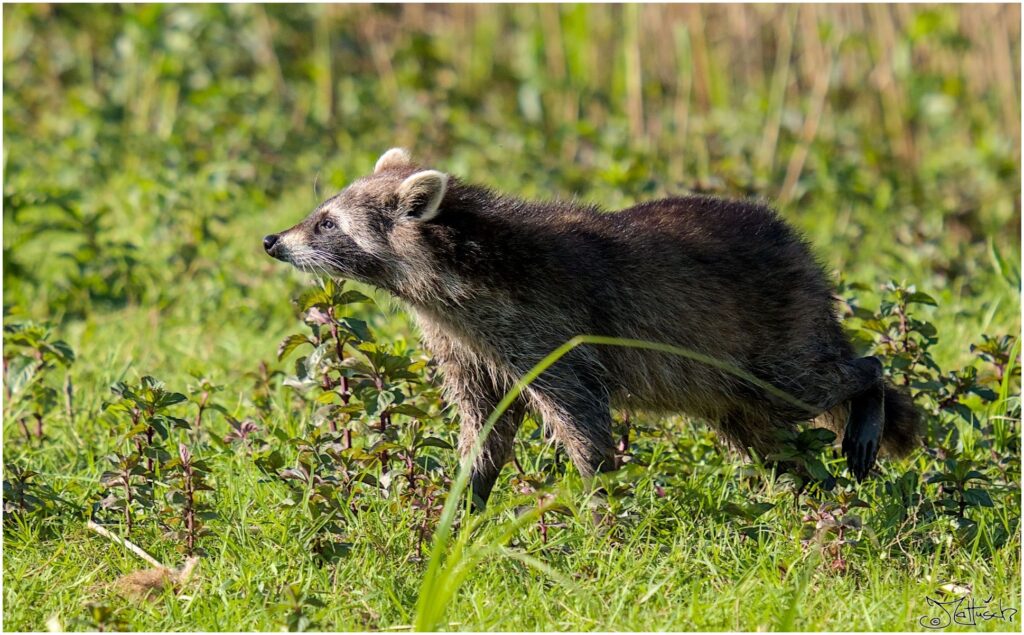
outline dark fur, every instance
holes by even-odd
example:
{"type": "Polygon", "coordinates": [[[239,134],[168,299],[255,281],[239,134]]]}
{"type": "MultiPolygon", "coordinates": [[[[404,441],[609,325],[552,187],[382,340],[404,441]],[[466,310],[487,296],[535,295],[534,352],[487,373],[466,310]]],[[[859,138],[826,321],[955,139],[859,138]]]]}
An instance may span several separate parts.
{"type": "MultiPolygon", "coordinates": [[[[710,421],[735,446],[765,455],[774,450],[778,431],[815,418],[843,432],[851,399],[882,380],[860,365],[834,314],[833,290],[805,242],[769,208],[752,202],[688,196],[643,203],[613,214],[571,203],[529,203],[450,178],[436,217],[426,221],[395,210],[402,205],[394,192],[417,168],[400,162],[385,166],[327,203],[289,232],[310,232],[308,224],[327,213],[374,220],[359,225],[380,235],[382,247],[371,245],[373,267],[343,260],[367,256],[348,246],[332,252],[328,273],[357,278],[384,288],[407,302],[418,318],[426,344],[443,366],[448,394],[459,406],[462,419],[461,450],[471,448],[480,426],[512,383],[548,353],[577,334],[593,334],[656,341],[690,349],[735,366],[813,406],[811,411],[794,406],[731,374],[682,357],[636,349],[586,346],[575,349],[532,384],[487,440],[473,476],[474,492],[485,501],[503,464],[510,458],[513,439],[524,411],[537,412],[584,476],[614,467],[610,406],[686,414],[710,421]]],[[[905,452],[917,443],[917,412],[906,394],[885,385],[882,445],[891,452],[905,452]]],[[[274,255],[314,271],[317,267],[279,253],[274,255]]],[[[339,235],[337,245],[353,242],[339,235]]]]}

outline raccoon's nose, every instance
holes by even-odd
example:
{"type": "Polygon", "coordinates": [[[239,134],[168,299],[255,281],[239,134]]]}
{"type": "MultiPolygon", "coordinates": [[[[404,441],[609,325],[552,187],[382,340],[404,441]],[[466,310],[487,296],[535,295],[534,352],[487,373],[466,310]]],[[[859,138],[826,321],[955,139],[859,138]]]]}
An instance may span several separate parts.
{"type": "Polygon", "coordinates": [[[275,234],[271,234],[264,237],[263,244],[265,251],[269,254],[279,239],[279,235],[275,234]]]}

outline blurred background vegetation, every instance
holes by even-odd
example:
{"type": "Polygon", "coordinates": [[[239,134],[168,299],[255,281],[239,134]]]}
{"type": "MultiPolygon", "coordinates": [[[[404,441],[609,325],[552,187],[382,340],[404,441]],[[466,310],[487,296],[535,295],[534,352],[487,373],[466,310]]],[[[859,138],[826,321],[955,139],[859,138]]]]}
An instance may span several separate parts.
{"type": "MultiPolygon", "coordinates": [[[[269,202],[299,188],[324,195],[367,170],[383,148],[407,145],[425,162],[529,197],[577,196],[613,208],[646,197],[692,188],[755,195],[774,200],[819,243],[829,264],[842,269],[856,245],[872,245],[871,261],[899,275],[901,267],[927,259],[928,276],[917,282],[932,288],[967,280],[986,256],[989,239],[1012,259],[1019,249],[1020,61],[1019,6],[815,6],[358,5],[20,6],[4,8],[4,264],[12,296],[41,264],[25,243],[48,229],[39,207],[69,207],[93,219],[94,231],[124,229],[118,258],[160,254],[160,272],[122,271],[110,299],[151,300],[171,293],[166,282],[197,274],[196,257],[224,263],[217,237],[234,216],[263,213],[269,202]]],[[[42,284],[17,304],[45,304],[53,285],[42,284]]],[[[233,235],[230,242],[257,250],[258,236],[233,235]]]]}
{"type": "Polygon", "coordinates": [[[90,302],[164,304],[183,293],[196,297],[195,277],[259,281],[250,259],[232,263],[226,249],[258,257],[259,236],[299,217],[319,199],[369,169],[383,148],[408,145],[421,161],[527,197],[577,197],[613,208],[644,198],[691,189],[766,197],[811,235],[830,268],[868,267],[933,288],[968,286],[976,271],[991,264],[989,241],[1010,261],[1018,259],[1020,219],[1020,23],[1018,6],[848,6],[325,5],[72,6],[22,5],[4,7],[4,305],[81,316],[90,302]],[[308,193],[287,215],[265,216],[271,202],[300,191],[308,193]],[[248,235],[235,232],[234,220],[255,214],[268,220],[248,235]],[[68,257],[57,263],[52,250],[66,244],[68,257]]]}
{"type": "MultiPolygon", "coordinates": [[[[612,209],[664,195],[696,191],[765,198],[807,235],[847,302],[891,312],[889,279],[931,295],[916,311],[942,369],[984,364],[970,345],[1020,330],[1020,7],[1016,5],[235,5],[3,5],[3,294],[5,323],[33,320],[50,324],[77,356],[64,386],[74,386],[74,406],[53,406],[52,440],[21,443],[22,431],[6,415],[5,455],[42,472],[79,475],[53,486],[83,509],[93,500],[110,431],[99,420],[114,383],[152,373],[174,388],[204,376],[225,389],[219,401],[238,420],[249,417],[272,371],[291,369],[274,358],[279,340],[297,329],[299,310],[289,301],[310,282],[262,254],[261,236],[296,223],[322,199],[369,170],[384,149],[406,145],[422,163],[527,198],[579,198],[612,209]]],[[[1019,555],[1019,487],[1019,429],[1004,423],[998,452],[978,441],[993,435],[967,410],[958,441],[999,485],[999,532],[991,543],[1019,555]]],[[[51,553],[26,539],[4,563],[24,583],[5,586],[5,601],[21,599],[15,623],[41,629],[35,604],[55,586],[37,573],[51,553]]],[[[382,338],[419,356],[409,319],[391,303],[360,312],[382,338]]],[[[308,423],[309,407],[277,382],[269,393],[278,408],[260,424],[292,433],[308,423]]],[[[217,463],[222,504],[239,500],[259,473],[253,466],[217,463]]],[[[1013,391],[988,411],[994,422],[1019,418],[1019,380],[1013,391]]],[[[937,435],[956,429],[940,411],[957,407],[964,390],[935,397],[937,435]]],[[[386,626],[409,616],[374,604],[385,616],[337,623],[386,626]]],[[[1012,338],[1003,338],[998,359],[1014,384],[1012,338]]],[[[762,624],[725,610],[717,626],[762,624]]],[[[267,627],[240,608],[234,624],[267,627]]],[[[666,622],[620,622],[619,626],[666,628],[666,622]]],[[[229,430],[226,419],[213,414],[218,434],[229,430]]],[[[544,627],[526,619],[500,626],[544,627]]],[[[192,453],[211,450],[201,435],[192,453]]],[[[85,557],[68,570],[93,568],[85,557]]],[[[680,444],[710,442],[698,435],[680,444]]],[[[594,628],[585,621],[562,626],[594,628]]]]}

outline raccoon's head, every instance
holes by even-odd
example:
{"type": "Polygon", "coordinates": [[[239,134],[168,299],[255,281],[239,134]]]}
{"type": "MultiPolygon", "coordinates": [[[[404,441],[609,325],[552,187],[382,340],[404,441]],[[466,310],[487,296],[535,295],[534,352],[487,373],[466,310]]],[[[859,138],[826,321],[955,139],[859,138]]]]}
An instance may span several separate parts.
{"type": "Polygon", "coordinates": [[[269,255],[310,273],[357,280],[391,290],[402,287],[413,271],[430,265],[424,259],[427,255],[418,243],[423,224],[431,222],[439,213],[448,185],[448,176],[439,171],[417,169],[406,150],[395,148],[383,154],[377,162],[373,174],[358,180],[319,206],[300,223],[284,231],[266,236],[262,244],[269,255]]]}

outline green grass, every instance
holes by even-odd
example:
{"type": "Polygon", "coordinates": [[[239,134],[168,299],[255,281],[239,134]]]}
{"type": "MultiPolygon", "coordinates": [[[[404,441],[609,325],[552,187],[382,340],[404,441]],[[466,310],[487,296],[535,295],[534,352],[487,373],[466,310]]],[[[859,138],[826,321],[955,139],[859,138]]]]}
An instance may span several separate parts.
{"type": "MultiPolygon", "coordinates": [[[[1019,9],[1015,7],[602,7],[582,5],[422,8],[208,6],[4,7],[4,324],[44,323],[73,350],[71,407],[64,403],[65,368],[57,365],[20,389],[4,401],[3,629],[43,630],[51,617],[68,629],[195,630],[364,629],[549,630],[917,630],[946,583],[972,586],[976,598],[1020,610],[1020,274],[1019,9]],[[263,398],[253,376],[262,363],[289,376],[308,347],[277,361],[277,345],[290,333],[309,333],[292,301],[313,282],[263,255],[259,239],[296,222],[324,196],[370,170],[381,151],[402,144],[433,167],[528,198],[574,197],[612,209],[687,189],[766,198],[803,231],[860,315],[845,322],[864,351],[891,351],[867,314],[892,330],[890,279],[929,295],[936,302],[911,304],[912,333],[941,373],[897,351],[886,359],[895,380],[909,380],[927,415],[928,447],[900,460],[883,460],[871,481],[796,494],[790,480],[724,450],[702,422],[633,415],[629,467],[607,478],[612,528],[594,527],[585,485],[528,422],[515,452],[525,474],[507,467],[485,516],[463,516],[463,499],[451,499],[452,540],[420,543],[442,516],[413,507],[406,483],[328,490],[328,503],[280,474],[301,460],[297,439],[317,438],[316,405],[274,376],[263,398]],[[198,496],[215,511],[198,543],[203,556],[191,582],[148,603],[120,595],[115,580],[146,565],[85,526],[93,507],[110,492],[100,481],[129,424],[105,412],[116,381],[134,384],[147,374],[190,398],[167,413],[191,421],[197,410],[196,375],[220,385],[198,431],[175,431],[164,445],[174,454],[179,441],[210,466],[212,490],[198,496]],[[981,473],[962,518],[947,508],[951,485],[928,480],[955,469],[981,473]],[[31,492],[53,500],[26,514],[16,510],[14,469],[36,471],[31,492]],[[224,441],[230,418],[256,422],[255,453],[224,441]],[[1003,374],[971,346],[1007,334],[1003,374]],[[42,413],[45,437],[26,439],[19,420],[34,428],[33,408],[42,413]],[[843,531],[813,537],[815,523],[831,517],[843,531]],[[343,543],[340,558],[317,553],[327,538],[343,543]],[[966,370],[972,392],[945,397],[966,370]],[[537,513],[540,500],[551,508],[545,542],[537,513]],[[257,449],[264,445],[284,462],[270,470],[257,449]],[[54,402],[29,392],[52,387],[54,402]]],[[[345,308],[407,364],[427,360],[410,317],[386,295],[361,287],[376,303],[345,308]]],[[[413,366],[416,380],[394,384],[423,414],[424,434],[451,441],[458,421],[433,390],[432,369],[413,366]]],[[[186,557],[162,526],[176,511],[140,507],[129,539],[172,567],[186,557]]],[[[378,434],[368,408],[339,418],[361,452],[382,438],[400,444],[412,437],[414,418],[396,414],[389,436],[378,434]]],[[[430,446],[421,473],[441,505],[460,467],[454,451],[430,446]]],[[[950,630],[1019,630],[1019,615],[950,630]]],[[[355,459],[351,474],[379,479],[383,473],[378,459],[355,459]]],[[[843,460],[816,450],[803,457],[842,476],[843,460]]],[[[4,367],[26,359],[5,331],[4,367]]],[[[97,517],[120,534],[119,514],[99,511],[97,517]]],[[[165,470],[153,479],[161,501],[170,479],[165,470]]]]}

